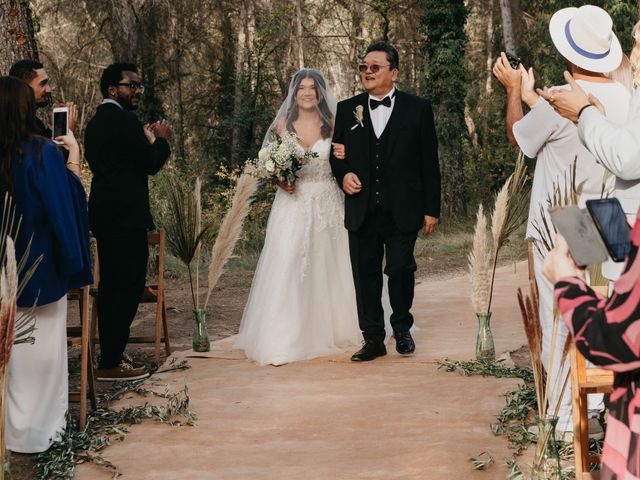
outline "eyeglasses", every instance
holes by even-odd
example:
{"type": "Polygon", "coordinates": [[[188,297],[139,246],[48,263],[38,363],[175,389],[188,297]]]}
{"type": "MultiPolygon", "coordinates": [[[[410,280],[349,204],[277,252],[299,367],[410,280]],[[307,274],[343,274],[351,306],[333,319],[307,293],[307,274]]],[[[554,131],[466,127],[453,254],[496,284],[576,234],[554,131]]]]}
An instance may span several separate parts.
{"type": "Polygon", "coordinates": [[[373,73],[378,73],[382,67],[390,67],[390,64],[385,65],[371,64],[373,65],[362,64],[358,64],[358,69],[360,73],[365,73],[368,69],[373,73]]]}
{"type": "Polygon", "coordinates": [[[124,86],[128,87],[132,90],[138,90],[142,93],[144,93],[145,89],[144,85],[138,82],[132,81],[133,82],[123,83],[117,83],[116,85],[120,86],[124,86]]]}

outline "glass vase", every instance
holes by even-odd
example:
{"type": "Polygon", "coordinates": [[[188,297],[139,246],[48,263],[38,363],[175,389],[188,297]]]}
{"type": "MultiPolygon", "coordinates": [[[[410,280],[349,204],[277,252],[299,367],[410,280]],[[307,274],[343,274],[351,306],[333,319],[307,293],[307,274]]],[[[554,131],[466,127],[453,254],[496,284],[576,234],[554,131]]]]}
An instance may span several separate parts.
{"type": "Polygon", "coordinates": [[[561,480],[561,471],[559,454],[556,441],[555,433],[558,417],[547,416],[543,418],[536,417],[536,421],[538,428],[538,439],[531,472],[530,480],[561,480]]]}
{"type": "Polygon", "coordinates": [[[204,309],[193,309],[194,321],[192,339],[193,352],[206,352],[210,351],[210,341],[207,329],[206,320],[206,313],[204,309]]]}
{"type": "Polygon", "coordinates": [[[495,361],[495,348],[492,334],[490,326],[491,312],[488,313],[476,313],[478,321],[478,328],[476,344],[476,359],[479,361],[495,361]]]}

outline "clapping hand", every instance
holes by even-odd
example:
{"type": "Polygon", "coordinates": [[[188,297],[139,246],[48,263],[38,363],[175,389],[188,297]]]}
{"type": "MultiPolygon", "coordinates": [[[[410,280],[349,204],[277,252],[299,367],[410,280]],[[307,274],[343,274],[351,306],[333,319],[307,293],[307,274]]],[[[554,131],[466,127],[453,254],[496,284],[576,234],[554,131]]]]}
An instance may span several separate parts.
{"type": "Polygon", "coordinates": [[[554,109],[562,116],[577,124],[579,114],[583,107],[591,104],[589,97],[577,83],[570,73],[565,70],[564,77],[570,87],[570,90],[559,89],[549,90],[546,86],[544,90],[537,89],[538,94],[547,100],[554,109]]]}
{"type": "Polygon", "coordinates": [[[521,99],[531,108],[537,101],[539,97],[535,90],[535,78],[533,70],[531,67],[527,70],[520,64],[521,76],[521,99]]]}
{"type": "Polygon", "coordinates": [[[171,124],[165,119],[153,123],[149,126],[155,136],[160,138],[169,139],[173,133],[171,124]]]}

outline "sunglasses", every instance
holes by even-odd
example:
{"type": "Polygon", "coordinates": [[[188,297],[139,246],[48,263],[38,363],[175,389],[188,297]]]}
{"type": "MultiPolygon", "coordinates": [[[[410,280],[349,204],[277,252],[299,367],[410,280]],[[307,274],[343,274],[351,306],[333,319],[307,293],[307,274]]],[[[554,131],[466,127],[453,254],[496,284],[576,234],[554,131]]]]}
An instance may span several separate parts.
{"type": "Polygon", "coordinates": [[[115,84],[119,86],[124,86],[128,87],[132,90],[138,90],[142,93],[144,93],[145,88],[143,84],[137,82],[131,81],[133,82],[123,83],[123,82],[115,84]]]}
{"type": "Polygon", "coordinates": [[[381,70],[379,69],[386,67],[390,67],[390,64],[384,65],[380,65],[374,64],[370,65],[364,64],[358,64],[358,69],[360,73],[364,73],[368,70],[369,70],[373,73],[377,73],[381,70]]]}

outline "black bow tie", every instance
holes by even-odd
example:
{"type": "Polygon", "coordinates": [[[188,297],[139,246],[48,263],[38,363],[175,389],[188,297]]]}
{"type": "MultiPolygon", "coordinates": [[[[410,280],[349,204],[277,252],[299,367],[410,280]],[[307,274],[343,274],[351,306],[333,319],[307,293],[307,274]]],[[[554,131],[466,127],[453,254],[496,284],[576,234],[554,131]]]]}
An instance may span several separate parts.
{"type": "Polygon", "coordinates": [[[389,108],[391,107],[391,99],[388,95],[382,100],[376,100],[372,98],[369,98],[369,103],[371,110],[375,110],[377,108],[381,105],[382,105],[389,108]]]}

